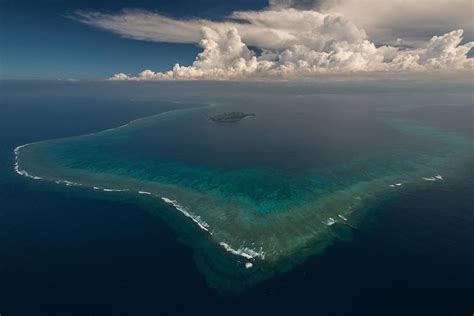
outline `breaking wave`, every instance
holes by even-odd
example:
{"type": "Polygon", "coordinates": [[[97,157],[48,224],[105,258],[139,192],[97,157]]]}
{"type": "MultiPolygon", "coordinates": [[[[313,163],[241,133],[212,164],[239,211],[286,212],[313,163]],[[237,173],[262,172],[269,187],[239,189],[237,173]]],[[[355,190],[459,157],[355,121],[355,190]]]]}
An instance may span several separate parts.
{"type": "Polygon", "coordinates": [[[25,170],[20,169],[19,164],[19,153],[20,149],[29,145],[31,144],[23,144],[25,145],[17,146],[14,150],[15,158],[14,169],[17,174],[36,180],[40,180],[43,178],[36,176],[35,176],[29,173],[25,170]]]}
{"type": "Polygon", "coordinates": [[[161,197],[162,200],[167,204],[172,206],[183,214],[191,219],[203,230],[210,233],[212,236],[212,234],[209,230],[210,226],[206,222],[201,219],[201,217],[191,213],[191,212],[187,210],[187,208],[181,205],[175,200],[170,199],[165,197],[161,197]]]}
{"type": "Polygon", "coordinates": [[[250,259],[254,259],[259,258],[263,260],[265,259],[265,252],[263,252],[261,248],[259,251],[246,247],[243,247],[236,249],[232,247],[228,244],[225,242],[220,242],[219,245],[221,246],[227,251],[235,255],[244,257],[245,258],[250,259]]]}

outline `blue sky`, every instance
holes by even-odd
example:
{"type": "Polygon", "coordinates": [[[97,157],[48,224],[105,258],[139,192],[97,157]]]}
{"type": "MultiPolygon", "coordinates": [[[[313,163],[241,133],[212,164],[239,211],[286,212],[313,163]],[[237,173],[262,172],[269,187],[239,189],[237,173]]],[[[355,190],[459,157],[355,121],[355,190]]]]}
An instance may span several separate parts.
{"type": "Polygon", "coordinates": [[[345,73],[349,76],[356,72],[408,72],[469,71],[474,68],[474,61],[469,57],[473,48],[472,0],[343,0],[242,0],[238,1],[210,0],[193,1],[189,0],[155,1],[133,0],[0,0],[0,79],[67,79],[160,80],[274,78],[293,78],[312,77],[328,73],[345,73]]]}
{"type": "Polygon", "coordinates": [[[108,77],[118,71],[135,72],[139,69],[152,68],[158,70],[170,69],[175,63],[190,64],[201,49],[192,44],[155,43],[122,38],[118,35],[85,25],[66,17],[78,10],[86,11],[117,12],[124,8],[138,8],[157,11],[166,15],[179,18],[195,16],[212,19],[218,19],[238,9],[259,9],[266,5],[267,1],[219,1],[161,0],[157,1],[103,0],[94,1],[82,0],[47,0],[43,1],[33,0],[0,0],[0,48],[1,78],[16,79],[56,79],[61,78],[100,79],[108,77]]]}

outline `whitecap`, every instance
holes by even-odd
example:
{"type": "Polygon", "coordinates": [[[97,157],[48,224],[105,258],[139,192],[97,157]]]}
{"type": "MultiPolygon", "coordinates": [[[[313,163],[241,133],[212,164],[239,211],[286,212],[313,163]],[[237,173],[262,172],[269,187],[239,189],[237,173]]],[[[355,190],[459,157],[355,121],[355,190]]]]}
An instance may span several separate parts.
{"type": "Polygon", "coordinates": [[[153,194],[152,193],[145,191],[138,191],[139,194],[149,195],[153,194]]]}
{"type": "Polygon", "coordinates": [[[103,188],[105,189],[101,189],[105,192],[121,192],[130,191],[127,189],[113,189],[103,188]]]}
{"type": "Polygon", "coordinates": [[[334,218],[330,217],[327,220],[323,221],[323,225],[324,224],[328,226],[331,226],[336,223],[336,220],[334,218]]]}
{"type": "Polygon", "coordinates": [[[338,217],[345,221],[347,221],[347,218],[342,215],[338,214],[338,217]]]}
{"type": "Polygon", "coordinates": [[[63,184],[67,186],[82,186],[82,184],[67,180],[63,179],[64,180],[58,180],[54,182],[58,184],[63,184]]]}
{"type": "Polygon", "coordinates": [[[265,257],[265,253],[264,253],[261,248],[259,252],[253,249],[247,247],[243,247],[236,249],[232,248],[230,245],[225,242],[220,242],[219,245],[220,245],[227,251],[235,255],[241,256],[246,258],[249,259],[261,258],[263,261],[265,257]]]}
{"type": "Polygon", "coordinates": [[[161,197],[162,200],[167,204],[171,205],[187,217],[191,218],[200,228],[208,232],[212,235],[209,231],[209,224],[202,220],[200,216],[193,214],[187,210],[187,208],[179,204],[177,201],[169,199],[165,197],[161,197]]]}
{"type": "Polygon", "coordinates": [[[31,144],[23,144],[25,145],[17,146],[14,150],[15,158],[14,169],[17,174],[36,180],[40,180],[42,179],[41,177],[30,174],[25,170],[21,170],[19,166],[19,155],[20,149],[29,145],[31,144]]]}

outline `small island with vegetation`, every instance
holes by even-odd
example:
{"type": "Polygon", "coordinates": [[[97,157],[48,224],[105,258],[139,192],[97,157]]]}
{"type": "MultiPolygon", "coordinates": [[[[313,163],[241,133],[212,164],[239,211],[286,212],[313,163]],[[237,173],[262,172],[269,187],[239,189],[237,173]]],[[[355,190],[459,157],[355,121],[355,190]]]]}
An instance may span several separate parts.
{"type": "Polygon", "coordinates": [[[253,117],[257,116],[253,113],[230,112],[229,112],[227,113],[219,114],[211,116],[208,117],[209,120],[215,122],[237,122],[244,118],[249,117],[253,117]]]}

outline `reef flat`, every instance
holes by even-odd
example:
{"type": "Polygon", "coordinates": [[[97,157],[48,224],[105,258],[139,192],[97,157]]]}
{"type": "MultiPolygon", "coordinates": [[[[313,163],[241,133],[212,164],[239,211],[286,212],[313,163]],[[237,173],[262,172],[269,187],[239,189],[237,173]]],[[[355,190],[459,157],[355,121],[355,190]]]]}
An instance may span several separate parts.
{"type": "Polygon", "coordinates": [[[108,194],[126,194],[134,197],[153,212],[162,217],[180,234],[187,235],[186,242],[195,249],[198,265],[212,286],[222,289],[233,289],[255,283],[304,260],[310,255],[320,252],[336,240],[343,238],[362,221],[372,206],[386,198],[414,188],[441,183],[455,177],[465,159],[469,159],[469,141],[456,134],[408,120],[385,117],[383,113],[354,116],[353,120],[336,128],[331,120],[334,109],[308,107],[306,112],[264,107],[257,109],[262,115],[237,125],[215,126],[197,118],[209,115],[210,107],[169,112],[131,122],[123,126],[94,134],[46,141],[20,146],[15,149],[15,170],[23,176],[73,187],[80,187],[108,194]]]}

